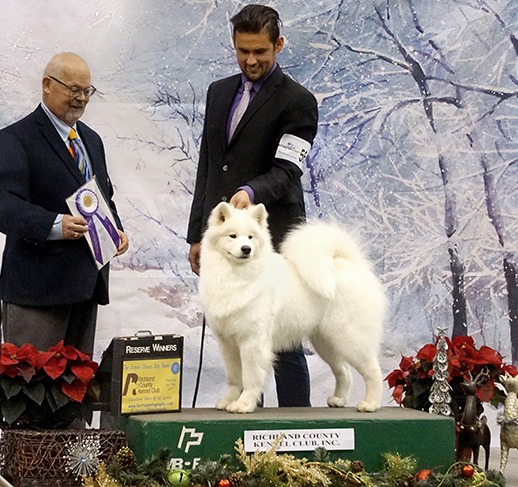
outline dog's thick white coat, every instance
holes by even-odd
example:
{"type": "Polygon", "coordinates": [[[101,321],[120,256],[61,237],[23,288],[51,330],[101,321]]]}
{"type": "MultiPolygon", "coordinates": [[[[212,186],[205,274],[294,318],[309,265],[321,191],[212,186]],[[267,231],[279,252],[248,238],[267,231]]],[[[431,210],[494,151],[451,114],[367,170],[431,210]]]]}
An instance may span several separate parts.
{"type": "Polygon", "coordinates": [[[200,295],[207,321],[218,340],[226,368],[228,388],[224,397],[216,404],[216,408],[238,413],[254,412],[260,399],[277,351],[288,350],[300,344],[304,338],[309,338],[316,351],[330,367],[335,377],[335,391],[327,400],[329,407],[345,407],[352,380],[348,365],[354,367],[364,379],[366,387],[365,398],[356,406],[359,411],[376,411],[380,407],[382,392],[382,376],[378,361],[378,353],[386,304],[383,288],[354,238],[337,225],[317,222],[303,224],[289,234],[282,246],[280,254],[273,251],[267,224],[267,212],[262,204],[239,210],[226,203],[220,203],[211,214],[201,247],[200,295]]]}

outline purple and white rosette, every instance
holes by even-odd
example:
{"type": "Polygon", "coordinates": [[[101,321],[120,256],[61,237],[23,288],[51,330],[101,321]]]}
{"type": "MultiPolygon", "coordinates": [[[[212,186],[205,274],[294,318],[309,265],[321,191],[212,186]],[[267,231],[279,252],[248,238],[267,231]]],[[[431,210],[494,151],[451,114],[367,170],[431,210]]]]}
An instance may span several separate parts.
{"type": "Polygon", "coordinates": [[[96,221],[97,219],[104,228],[109,236],[109,237],[117,249],[120,242],[120,238],[117,229],[106,215],[101,211],[98,196],[91,189],[85,188],[76,193],[75,204],[77,209],[87,222],[88,230],[88,234],[90,237],[94,256],[96,260],[101,266],[105,264],[96,221]]]}

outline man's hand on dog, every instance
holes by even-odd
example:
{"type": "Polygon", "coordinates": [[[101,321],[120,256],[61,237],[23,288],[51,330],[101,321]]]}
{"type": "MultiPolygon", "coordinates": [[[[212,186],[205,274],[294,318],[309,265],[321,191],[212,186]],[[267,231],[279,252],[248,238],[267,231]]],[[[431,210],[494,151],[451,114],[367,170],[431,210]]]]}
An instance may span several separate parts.
{"type": "Polygon", "coordinates": [[[230,201],[230,205],[231,203],[235,208],[240,209],[245,208],[251,205],[252,204],[250,200],[249,194],[244,190],[238,190],[232,197],[230,201]]]}
{"type": "MultiPolygon", "coordinates": [[[[198,242],[190,244],[189,257],[188,256],[192,272],[199,276],[200,270],[200,252],[201,244],[198,242]]],[[[252,204],[249,197],[248,193],[244,190],[240,190],[234,194],[230,201],[230,202],[235,208],[240,209],[246,208],[252,204]]]]}

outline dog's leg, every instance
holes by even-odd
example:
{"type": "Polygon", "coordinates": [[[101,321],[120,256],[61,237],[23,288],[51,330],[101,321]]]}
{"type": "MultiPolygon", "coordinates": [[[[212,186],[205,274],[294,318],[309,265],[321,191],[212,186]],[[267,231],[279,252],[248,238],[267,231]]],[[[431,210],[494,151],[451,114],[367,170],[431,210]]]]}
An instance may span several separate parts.
{"type": "MultiPolygon", "coordinates": [[[[350,366],[357,370],[362,377],[365,384],[365,398],[356,405],[356,410],[364,412],[373,412],[378,410],[381,406],[381,398],[383,394],[383,378],[376,353],[374,348],[367,343],[362,343],[351,339],[347,342],[337,343],[336,339],[331,345],[328,339],[327,348],[333,347],[331,357],[335,354],[337,358],[345,362],[348,362],[350,366]]],[[[337,389],[339,386],[340,377],[337,376],[337,389]]],[[[324,352],[327,356],[331,355],[327,352],[324,352]]],[[[331,366],[333,373],[335,369],[331,366]]]]}
{"type": "Polygon", "coordinates": [[[336,339],[322,335],[315,335],[311,339],[316,351],[330,367],[335,377],[336,383],[334,395],[328,398],[327,404],[331,407],[344,407],[347,403],[348,396],[352,382],[352,376],[348,367],[347,363],[358,371],[365,383],[366,391],[364,400],[357,404],[356,409],[363,412],[373,412],[378,410],[381,405],[383,383],[381,371],[375,356],[362,350],[360,346],[351,341],[344,343],[336,339]]]}
{"type": "Polygon", "coordinates": [[[216,403],[216,408],[220,410],[226,410],[228,406],[239,398],[243,388],[241,372],[242,368],[240,355],[238,347],[229,343],[224,338],[217,338],[224,362],[227,378],[227,390],[223,398],[216,403]]]}
{"type": "Polygon", "coordinates": [[[335,378],[335,387],[334,394],[328,397],[327,401],[328,407],[345,407],[347,403],[352,383],[352,376],[347,363],[343,354],[332,340],[327,339],[325,335],[318,333],[311,337],[311,341],[316,351],[319,355],[330,367],[335,378]]]}
{"type": "Polygon", "coordinates": [[[364,360],[351,364],[361,375],[365,383],[365,398],[357,404],[356,409],[361,412],[376,412],[381,406],[381,402],[383,387],[383,380],[381,370],[377,361],[377,360],[371,357],[364,357],[364,360]]]}
{"type": "Polygon", "coordinates": [[[272,366],[273,355],[271,347],[266,341],[261,340],[256,336],[241,345],[240,351],[242,367],[243,389],[238,399],[227,406],[228,411],[234,413],[250,413],[255,411],[264,391],[264,385],[272,366]]]}
{"type": "Polygon", "coordinates": [[[345,407],[347,403],[352,383],[352,376],[349,368],[347,364],[339,363],[341,364],[330,364],[331,369],[335,377],[335,388],[333,396],[328,397],[327,401],[328,407],[345,407]]]}

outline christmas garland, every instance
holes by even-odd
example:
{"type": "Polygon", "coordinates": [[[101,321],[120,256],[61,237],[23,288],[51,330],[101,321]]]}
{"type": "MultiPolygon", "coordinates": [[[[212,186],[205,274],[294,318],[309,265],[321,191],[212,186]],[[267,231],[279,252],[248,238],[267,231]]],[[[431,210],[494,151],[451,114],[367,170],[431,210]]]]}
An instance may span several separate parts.
{"type": "Polygon", "coordinates": [[[282,438],[279,438],[269,451],[247,454],[244,450],[241,438],[236,441],[236,459],[229,455],[223,455],[217,460],[203,460],[191,471],[169,468],[172,452],[165,448],[141,464],[137,463],[134,453],[127,447],[122,448],[108,467],[101,462],[95,475],[83,477],[83,487],[127,487],[131,486],[146,487],[502,487],[506,485],[504,476],[493,470],[485,472],[477,466],[469,463],[455,463],[444,474],[432,469],[417,470],[417,462],[414,457],[402,457],[396,453],[385,453],[383,470],[374,474],[366,472],[361,462],[342,459],[330,462],[328,452],[321,448],[315,450],[313,460],[300,459],[288,454],[277,454],[276,450],[282,438]]]}

